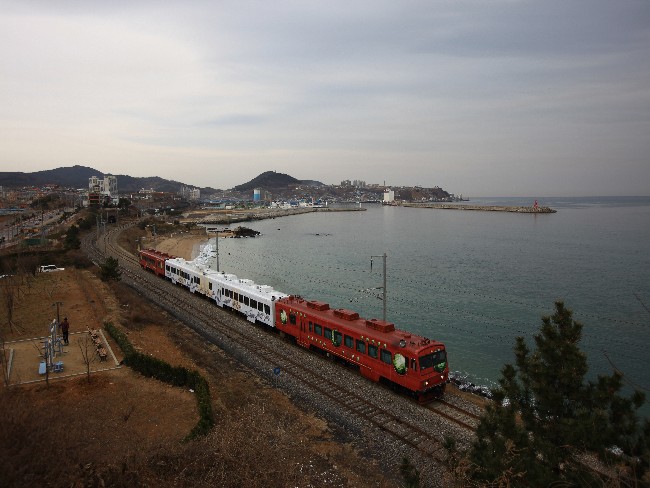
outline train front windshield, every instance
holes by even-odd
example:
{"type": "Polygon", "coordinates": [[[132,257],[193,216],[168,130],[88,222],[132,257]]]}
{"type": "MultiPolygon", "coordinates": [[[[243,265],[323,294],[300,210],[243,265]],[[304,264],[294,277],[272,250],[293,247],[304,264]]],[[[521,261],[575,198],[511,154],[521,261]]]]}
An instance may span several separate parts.
{"type": "Polygon", "coordinates": [[[419,361],[420,365],[420,370],[424,370],[430,368],[434,368],[434,370],[440,373],[444,371],[447,363],[446,350],[441,350],[420,357],[419,361]]]}

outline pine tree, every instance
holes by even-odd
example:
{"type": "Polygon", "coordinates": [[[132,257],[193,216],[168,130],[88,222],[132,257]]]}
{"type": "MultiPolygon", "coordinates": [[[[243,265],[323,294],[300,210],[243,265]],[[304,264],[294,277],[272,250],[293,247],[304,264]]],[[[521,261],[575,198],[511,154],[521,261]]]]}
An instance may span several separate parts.
{"type": "Polygon", "coordinates": [[[64,247],[66,250],[75,249],[79,249],[81,244],[79,237],[79,229],[76,225],[71,225],[66,234],[64,242],[64,247]]]}
{"type": "Polygon", "coordinates": [[[102,280],[105,281],[113,280],[117,281],[121,278],[121,273],[117,259],[109,256],[106,259],[104,263],[100,265],[100,275],[102,280]]]}
{"type": "Polygon", "coordinates": [[[617,459],[617,465],[628,460],[633,476],[639,479],[648,466],[648,445],[649,421],[642,430],[636,412],[644,402],[644,395],[637,391],[629,398],[621,397],[622,377],[618,372],[608,376],[599,376],[596,382],[585,382],[585,376],[588,372],[587,357],[579,348],[583,325],[572,319],[572,313],[559,300],[555,305],[555,315],[543,318],[540,333],[534,336],[536,349],[531,352],[522,337],[516,338],[515,353],[515,365],[507,364],[503,369],[498,388],[494,392],[494,402],[488,406],[477,430],[477,438],[470,455],[473,462],[478,466],[477,477],[485,481],[506,480],[510,486],[545,486],[559,482],[574,483],[580,486],[596,483],[596,475],[576,459],[579,454],[590,451],[605,455],[610,447],[617,446],[632,457],[617,459]]]}

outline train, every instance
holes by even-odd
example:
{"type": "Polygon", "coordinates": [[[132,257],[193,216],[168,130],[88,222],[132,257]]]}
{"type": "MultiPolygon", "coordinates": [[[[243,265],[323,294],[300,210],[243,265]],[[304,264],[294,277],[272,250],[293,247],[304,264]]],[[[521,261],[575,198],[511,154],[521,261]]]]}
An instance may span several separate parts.
{"type": "Polygon", "coordinates": [[[362,376],[372,381],[384,383],[424,402],[440,396],[449,380],[449,367],[446,349],[443,343],[396,328],[394,323],[376,319],[364,319],[356,311],[340,308],[331,308],[328,303],[278,291],[267,285],[260,285],[249,279],[240,279],[235,275],[212,269],[208,262],[214,251],[208,243],[196,259],[190,261],[153,249],[139,250],[139,265],[145,270],[214,301],[217,306],[234,311],[244,316],[249,322],[259,324],[276,331],[299,346],[333,357],[357,369],[362,376]]]}

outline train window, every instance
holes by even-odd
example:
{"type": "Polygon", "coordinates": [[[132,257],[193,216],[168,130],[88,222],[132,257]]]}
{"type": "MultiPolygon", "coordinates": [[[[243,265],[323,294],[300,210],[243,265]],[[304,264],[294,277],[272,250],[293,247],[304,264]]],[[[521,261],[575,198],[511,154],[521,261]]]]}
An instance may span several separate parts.
{"type": "Polygon", "coordinates": [[[369,356],[376,359],[378,356],[378,348],[377,346],[372,344],[368,344],[368,352],[369,356]]]}
{"type": "Polygon", "coordinates": [[[324,327],[324,337],[327,339],[332,340],[333,338],[332,334],[332,330],[326,327],[325,329],[324,327]]]}
{"type": "Polygon", "coordinates": [[[266,314],[270,314],[270,306],[265,304],[264,306],[264,310],[266,314]]]}
{"type": "Polygon", "coordinates": [[[415,371],[416,369],[417,371],[417,363],[415,359],[411,359],[411,369],[415,371]]]}
{"type": "Polygon", "coordinates": [[[257,309],[258,305],[257,301],[253,299],[251,299],[250,302],[250,307],[254,309],[257,309]]]}
{"type": "Polygon", "coordinates": [[[309,331],[311,334],[312,330],[312,323],[313,322],[309,321],[309,331]]]}
{"type": "Polygon", "coordinates": [[[353,338],[351,336],[345,335],[344,338],[344,342],[345,346],[349,348],[353,348],[354,342],[353,338]]]}
{"type": "Polygon", "coordinates": [[[381,361],[391,365],[392,362],[392,356],[391,352],[385,349],[381,349],[380,351],[380,355],[381,361]]]}
{"type": "Polygon", "coordinates": [[[366,344],[364,341],[360,340],[356,340],[356,350],[361,353],[364,353],[365,355],[366,349],[366,344]]]}
{"type": "Polygon", "coordinates": [[[318,324],[314,324],[314,333],[317,335],[322,335],[322,326],[318,324]]]}
{"type": "Polygon", "coordinates": [[[239,293],[236,293],[235,291],[233,298],[235,301],[239,301],[239,293]]]}
{"type": "Polygon", "coordinates": [[[423,370],[432,367],[438,372],[443,372],[446,365],[446,350],[440,350],[420,357],[420,369],[423,370]]]}
{"type": "Polygon", "coordinates": [[[209,290],[212,290],[212,283],[209,283],[209,290]]]}
{"type": "Polygon", "coordinates": [[[258,302],[258,309],[259,311],[263,311],[264,309],[264,304],[262,302],[258,302]]]}
{"type": "Polygon", "coordinates": [[[294,313],[290,313],[289,316],[289,320],[290,324],[295,325],[296,325],[296,314],[294,313]]]}
{"type": "Polygon", "coordinates": [[[337,347],[341,345],[342,341],[342,333],[341,333],[338,331],[334,330],[333,332],[332,341],[335,347],[336,346],[337,347]]]}
{"type": "Polygon", "coordinates": [[[249,297],[245,296],[244,297],[244,303],[247,307],[249,304],[249,297]]]}

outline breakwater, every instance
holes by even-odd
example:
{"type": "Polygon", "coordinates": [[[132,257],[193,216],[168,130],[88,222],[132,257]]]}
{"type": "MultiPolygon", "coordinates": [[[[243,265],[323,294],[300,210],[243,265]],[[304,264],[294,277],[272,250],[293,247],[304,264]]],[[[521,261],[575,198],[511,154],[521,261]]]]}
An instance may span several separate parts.
{"type": "Polygon", "coordinates": [[[545,214],[556,213],[557,211],[549,207],[531,206],[499,206],[477,205],[440,204],[436,203],[401,203],[400,206],[407,207],[423,208],[444,209],[471,211],[481,211],[504,212],[522,213],[545,214]]]}
{"type": "Polygon", "coordinates": [[[316,212],[334,212],[365,211],[365,208],[355,207],[296,207],[287,209],[277,208],[263,208],[252,210],[215,210],[199,212],[193,212],[179,220],[181,223],[208,224],[221,224],[228,225],[243,222],[249,222],[257,220],[262,220],[316,212]]]}

